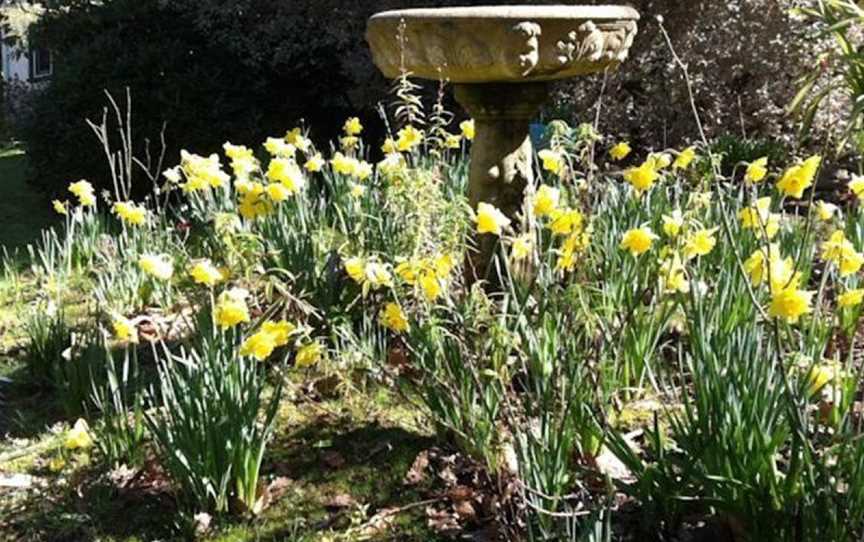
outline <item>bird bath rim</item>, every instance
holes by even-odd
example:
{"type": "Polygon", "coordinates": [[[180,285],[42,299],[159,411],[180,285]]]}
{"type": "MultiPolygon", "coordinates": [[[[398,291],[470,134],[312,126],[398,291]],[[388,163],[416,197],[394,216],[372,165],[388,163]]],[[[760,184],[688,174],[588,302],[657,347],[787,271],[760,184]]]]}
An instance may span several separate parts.
{"type": "Polygon", "coordinates": [[[374,15],[369,19],[366,34],[376,66],[386,77],[394,79],[406,72],[421,79],[446,80],[454,84],[501,83],[523,83],[559,80],[614,69],[627,58],[637,31],[638,12],[627,6],[539,6],[520,5],[441,8],[423,8],[389,11],[374,15]]]}
{"type": "Polygon", "coordinates": [[[399,10],[392,10],[376,13],[370,18],[370,22],[389,19],[473,19],[480,18],[484,19],[523,20],[545,19],[582,20],[640,20],[640,15],[635,9],[628,6],[614,5],[489,5],[485,6],[432,8],[415,8],[399,10]]]}

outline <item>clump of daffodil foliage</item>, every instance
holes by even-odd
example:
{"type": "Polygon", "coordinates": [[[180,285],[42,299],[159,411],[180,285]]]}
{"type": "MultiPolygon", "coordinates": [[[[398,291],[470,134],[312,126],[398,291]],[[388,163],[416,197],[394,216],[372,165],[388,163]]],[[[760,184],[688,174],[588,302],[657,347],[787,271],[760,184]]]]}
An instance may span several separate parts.
{"type": "Polygon", "coordinates": [[[152,447],[189,510],[255,515],[267,504],[260,480],[284,387],[327,373],[350,383],[359,370],[377,382],[398,386],[425,414],[447,444],[475,462],[515,502],[513,524],[543,538],[611,528],[625,498],[640,512],[636,528],[673,537],[686,522],[718,516],[753,540],[849,540],[860,535],[864,516],[864,444],[860,434],[858,324],[862,311],[864,250],[864,178],[852,178],[844,205],[815,199],[813,188],[823,163],[819,155],[779,165],[760,158],[723,177],[709,147],[702,144],[639,154],[625,141],[609,141],[588,124],[574,128],[556,121],[535,158],[536,182],[526,189],[521,212],[509,217],[488,200],[468,205],[468,152],[476,129],[471,120],[452,128],[438,122],[434,138],[419,124],[402,124],[383,141],[368,141],[359,118],[349,118],[335,148],[318,148],[301,127],[252,147],[227,142],[219,154],[184,152],[144,200],[131,201],[129,186],[99,195],[85,179],[69,185],[70,198],[52,203],[66,221],[33,250],[33,267],[53,314],[63,314],[63,290],[73,286],[91,293],[85,332],[68,347],[68,331],[33,333],[30,361],[47,384],[63,389],[65,377],[45,361],[59,350],[74,358],[95,345],[109,353],[103,364],[90,362],[96,396],[85,400],[92,425],[76,424],[66,448],[95,447],[113,463],[140,461],[142,447],[152,447]],[[488,281],[468,282],[464,261],[482,239],[496,245],[488,281]],[[149,380],[139,368],[137,351],[146,344],[157,360],[149,380]]]}

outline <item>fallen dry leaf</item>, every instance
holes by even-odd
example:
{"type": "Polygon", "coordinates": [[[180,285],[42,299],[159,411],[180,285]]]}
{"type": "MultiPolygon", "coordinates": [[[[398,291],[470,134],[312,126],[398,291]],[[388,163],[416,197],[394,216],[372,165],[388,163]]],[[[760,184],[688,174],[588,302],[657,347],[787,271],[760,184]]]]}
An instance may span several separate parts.
{"type": "Polygon", "coordinates": [[[398,370],[406,369],[410,366],[409,364],[407,352],[401,346],[395,346],[389,350],[387,360],[388,365],[398,370]]]}
{"type": "Polygon", "coordinates": [[[477,514],[471,502],[467,500],[462,500],[464,501],[455,502],[453,506],[454,511],[458,515],[460,519],[465,520],[471,520],[475,518],[477,514]]]}
{"type": "Polygon", "coordinates": [[[440,533],[455,531],[459,529],[459,524],[456,515],[444,510],[437,510],[432,507],[426,507],[427,525],[428,527],[440,533]]]}
{"type": "Polygon", "coordinates": [[[212,520],[212,515],[202,512],[195,515],[193,519],[194,523],[194,527],[195,533],[199,536],[204,536],[210,531],[212,520]]]}
{"type": "Polygon", "coordinates": [[[403,480],[403,485],[417,485],[426,479],[426,470],[429,465],[429,453],[427,449],[418,454],[409,470],[406,474],[403,480]]]}
{"type": "Polygon", "coordinates": [[[129,486],[131,482],[135,479],[138,474],[136,469],[129,468],[125,463],[109,472],[109,478],[116,487],[120,489],[124,489],[129,486]]]}
{"type": "Polygon", "coordinates": [[[447,495],[452,501],[457,502],[467,501],[472,500],[475,496],[475,492],[472,488],[465,486],[460,485],[453,488],[448,491],[447,495]]]}
{"type": "Polygon", "coordinates": [[[595,459],[596,466],[600,472],[615,480],[621,481],[626,483],[635,482],[635,478],[625,464],[607,448],[603,447],[602,451],[595,459]]]}
{"type": "Polygon", "coordinates": [[[293,480],[287,477],[278,477],[271,481],[268,487],[272,502],[274,502],[282,498],[287,492],[293,483],[293,480]]]}
{"type": "Polygon", "coordinates": [[[439,471],[438,475],[440,479],[444,481],[449,487],[457,483],[458,479],[452,467],[453,466],[448,465],[439,471]]]}
{"type": "Polygon", "coordinates": [[[395,518],[395,513],[399,508],[386,508],[381,510],[367,522],[361,530],[360,535],[364,539],[378,539],[384,533],[388,531],[392,528],[395,518]]]}

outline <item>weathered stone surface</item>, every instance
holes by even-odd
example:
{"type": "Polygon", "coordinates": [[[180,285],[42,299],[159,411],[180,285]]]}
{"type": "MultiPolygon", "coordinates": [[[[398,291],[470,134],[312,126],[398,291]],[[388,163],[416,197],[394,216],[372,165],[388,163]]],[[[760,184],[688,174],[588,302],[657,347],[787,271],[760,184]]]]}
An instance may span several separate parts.
{"type": "MultiPolygon", "coordinates": [[[[516,217],[522,205],[526,189],[533,184],[534,178],[532,161],[533,151],[529,133],[529,124],[548,97],[548,83],[538,82],[521,84],[496,83],[490,84],[460,84],[455,86],[455,98],[475,120],[476,134],[472,145],[469,188],[469,200],[472,208],[476,209],[478,202],[484,202],[493,205],[512,218],[516,217]]],[[[467,273],[470,281],[490,276],[492,270],[487,267],[493,256],[497,239],[489,234],[477,239],[476,252],[469,255],[467,273]]]]}
{"type": "Polygon", "coordinates": [[[455,83],[529,82],[562,79],[615,68],[627,57],[637,31],[638,12],[630,8],[621,6],[491,6],[477,7],[430,9],[414,9],[384,12],[373,16],[369,21],[367,35],[375,63],[386,77],[397,78],[402,66],[416,77],[430,79],[446,78],[455,83]]]}

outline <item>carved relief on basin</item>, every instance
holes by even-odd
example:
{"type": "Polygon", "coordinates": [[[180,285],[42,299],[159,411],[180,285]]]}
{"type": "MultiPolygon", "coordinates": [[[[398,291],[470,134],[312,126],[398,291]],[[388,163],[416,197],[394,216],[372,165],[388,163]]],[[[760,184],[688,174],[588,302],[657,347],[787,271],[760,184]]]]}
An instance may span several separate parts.
{"type": "Polygon", "coordinates": [[[455,83],[525,82],[554,80],[583,75],[617,67],[627,56],[637,31],[638,12],[630,8],[619,6],[492,6],[468,8],[417,9],[385,12],[373,16],[369,21],[367,36],[375,63],[386,77],[395,78],[399,76],[404,58],[404,68],[416,77],[431,79],[447,78],[455,83]],[[400,46],[400,26],[404,22],[403,39],[404,47],[400,46]]]}

